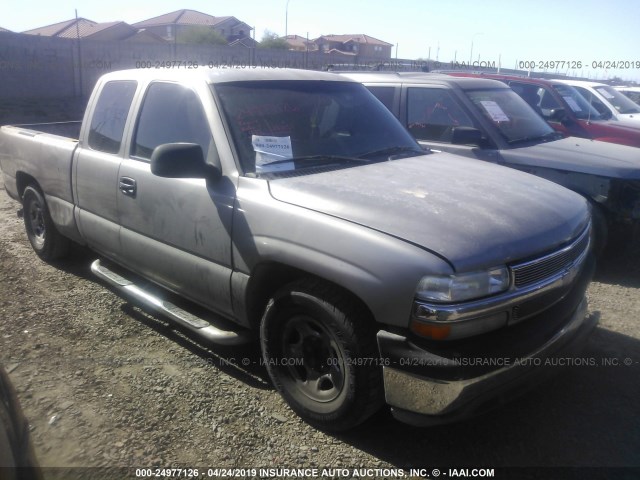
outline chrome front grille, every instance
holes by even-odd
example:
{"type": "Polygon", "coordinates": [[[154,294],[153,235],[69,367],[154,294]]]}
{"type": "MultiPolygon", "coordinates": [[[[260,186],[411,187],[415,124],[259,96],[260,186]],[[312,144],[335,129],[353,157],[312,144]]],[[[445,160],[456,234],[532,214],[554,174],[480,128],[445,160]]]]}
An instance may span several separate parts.
{"type": "Polygon", "coordinates": [[[585,252],[588,248],[590,239],[590,228],[586,228],[583,232],[574,242],[558,251],[530,261],[510,267],[513,275],[515,288],[520,288],[535,284],[556,276],[574,264],[585,252]]]}

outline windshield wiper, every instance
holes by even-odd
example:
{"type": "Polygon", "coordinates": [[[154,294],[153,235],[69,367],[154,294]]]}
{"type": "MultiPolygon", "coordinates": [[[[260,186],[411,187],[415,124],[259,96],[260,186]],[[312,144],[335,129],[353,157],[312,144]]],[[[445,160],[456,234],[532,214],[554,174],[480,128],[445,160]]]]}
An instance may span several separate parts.
{"type": "Polygon", "coordinates": [[[370,163],[358,157],[352,157],[336,155],[309,155],[307,156],[303,156],[295,157],[288,159],[284,159],[264,164],[263,166],[265,166],[290,162],[309,162],[330,163],[340,162],[341,163],[349,162],[364,163],[370,163]]]}
{"type": "Polygon", "coordinates": [[[537,141],[546,141],[558,139],[564,136],[558,132],[554,131],[543,135],[529,136],[511,140],[508,141],[509,144],[521,143],[537,141]]]}
{"type": "Polygon", "coordinates": [[[417,149],[416,147],[402,146],[394,146],[365,153],[358,156],[361,159],[379,156],[387,156],[388,158],[401,154],[407,154],[406,156],[412,156],[408,154],[412,153],[416,155],[424,155],[428,153],[421,149],[417,149]]]}
{"type": "Polygon", "coordinates": [[[306,156],[302,156],[278,160],[262,164],[261,167],[266,167],[274,165],[289,163],[310,162],[316,162],[322,164],[355,162],[356,163],[369,163],[368,161],[357,157],[353,157],[333,155],[310,155],[306,156]]]}

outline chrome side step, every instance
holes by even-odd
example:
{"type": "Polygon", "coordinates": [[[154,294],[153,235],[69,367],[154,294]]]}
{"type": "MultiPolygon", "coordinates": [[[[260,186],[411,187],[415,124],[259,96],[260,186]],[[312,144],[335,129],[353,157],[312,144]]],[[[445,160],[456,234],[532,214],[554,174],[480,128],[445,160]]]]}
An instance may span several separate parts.
{"type": "Polygon", "coordinates": [[[131,281],[101,264],[100,260],[95,260],[91,265],[91,270],[96,276],[105,281],[110,285],[164,316],[175,323],[195,333],[210,342],[223,345],[235,345],[248,343],[250,339],[247,333],[221,329],[215,326],[211,322],[192,314],[173,304],[149,293],[136,285],[131,281]]]}

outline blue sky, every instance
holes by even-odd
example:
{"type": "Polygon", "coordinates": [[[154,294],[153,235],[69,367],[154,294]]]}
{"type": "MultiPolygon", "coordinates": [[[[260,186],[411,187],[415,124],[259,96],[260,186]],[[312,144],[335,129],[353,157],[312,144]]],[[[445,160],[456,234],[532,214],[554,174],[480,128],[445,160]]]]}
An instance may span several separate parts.
{"type": "Polygon", "coordinates": [[[468,62],[473,41],[473,59],[498,63],[507,68],[514,68],[517,61],[552,61],[583,62],[582,69],[560,71],[600,79],[615,75],[627,80],[640,80],[640,0],[532,0],[520,1],[498,0],[368,0],[325,0],[312,2],[307,0],[250,0],[209,2],[202,0],[157,0],[152,3],[135,0],[118,0],[83,2],[68,0],[35,0],[17,5],[4,0],[0,6],[0,26],[17,32],[73,18],[76,7],[80,16],[99,22],[122,20],[131,23],[183,8],[198,10],[216,16],[232,15],[254,27],[256,39],[260,40],[266,28],[283,36],[285,32],[285,13],[288,5],[288,33],[313,38],[321,34],[364,33],[394,44],[393,55],[402,58],[427,58],[431,51],[431,57],[445,63],[455,59],[468,62]],[[623,61],[632,63],[629,69],[593,68],[592,63],[600,61],[623,61]]]}

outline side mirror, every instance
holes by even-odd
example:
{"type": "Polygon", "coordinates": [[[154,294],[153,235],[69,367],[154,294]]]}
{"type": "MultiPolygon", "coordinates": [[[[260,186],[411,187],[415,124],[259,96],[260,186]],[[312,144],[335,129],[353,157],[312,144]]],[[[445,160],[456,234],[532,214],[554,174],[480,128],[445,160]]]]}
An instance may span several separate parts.
{"type": "Polygon", "coordinates": [[[556,122],[562,122],[567,117],[566,112],[564,108],[556,108],[551,110],[549,115],[548,120],[556,122]]]}
{"type": "Polygon", "coordinates": [[[471,127],[459,126],[453,128],[452,131],[451,143],[458,145],[480,145],[482,138],[482,132],[478,129],[471,127]]]}
{"type": "Polygon", "coordinates": [[[202,149],[200,145],[189,143],[171,143],[157,146],[153,151],[151,158],[151,172],[156,176],[168,178],[196,178],[213,179],[218,178],[222,175],[220,169],[212,165],[206,163],[204,157],[202,149]]]}

